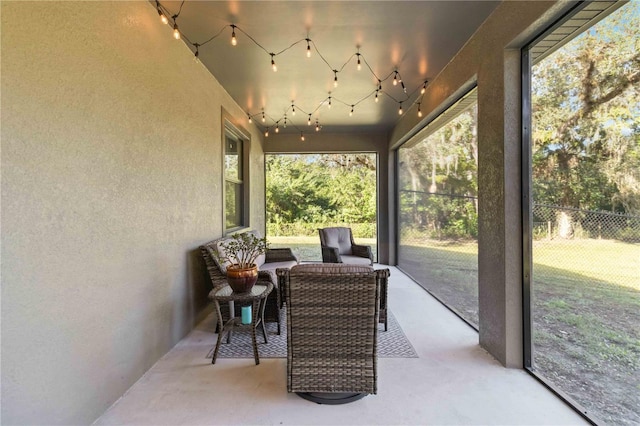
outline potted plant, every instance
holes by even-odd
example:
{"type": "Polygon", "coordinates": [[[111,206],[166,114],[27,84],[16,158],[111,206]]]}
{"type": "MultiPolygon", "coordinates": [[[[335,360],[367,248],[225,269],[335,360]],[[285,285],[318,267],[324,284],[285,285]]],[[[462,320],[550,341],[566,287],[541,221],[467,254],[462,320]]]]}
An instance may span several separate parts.
{"type": "Polygon", "coordinates": [[[218,253],[219,261],[231,263],[227,268],[226,276],[228,283],[234,292],[241,293],[249,292],[258,279],[258,267],[255,262],[258,257],[266,252],[268,248],[268,243],[266,238],[260,238],[254,234],[249,232],[234,234],[231,239],[220,244],[223,253],[218,253]]]}

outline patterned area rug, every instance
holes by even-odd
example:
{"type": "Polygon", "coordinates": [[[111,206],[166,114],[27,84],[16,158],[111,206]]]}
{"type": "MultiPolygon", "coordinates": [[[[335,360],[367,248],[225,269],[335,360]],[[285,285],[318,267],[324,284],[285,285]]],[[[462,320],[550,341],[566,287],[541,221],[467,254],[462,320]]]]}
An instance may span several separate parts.
{"type": "MultiPolygon", "coordinates": [[[[405,335],[402,329],[391,312],[388,312],[388,331],[384,332],[384,325],[379,323],[378,338],[378,357],[385,358],[418,358],[417,353],[405,335]]],[[[258,351],[261,358],[287,358],[287,335],[286,312],[282,312],[284,322],[281,325],[281,335],[277,335],[277,323],[266,323],[268,343],[264,343],[261,330],[257,330],[258,351]]],[[[231,344],[222,343],[217,358],[253,358],[253,352],[249,328],[234,330],[231,344]]],[[[212,358],[215,344],[208,353],[206,358],[212,358]]]]}

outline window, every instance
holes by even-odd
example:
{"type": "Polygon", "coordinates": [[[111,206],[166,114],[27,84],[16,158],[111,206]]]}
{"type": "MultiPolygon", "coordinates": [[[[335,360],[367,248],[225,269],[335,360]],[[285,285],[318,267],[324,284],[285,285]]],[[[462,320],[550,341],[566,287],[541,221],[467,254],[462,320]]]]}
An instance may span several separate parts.
{"type": "Polygon", "coordinates": [[[478,308],[477,177],[478,158],[477,145],[477,97],[474,89],[440,115],[398,150],[398,267],[474,327],[478,327],[478,308]]]}
{"type": "Polygon", "coordinates": [[[530,270],[529,278],[525,275],[525,312],[529,312],[525,342],[525,366],[596,423],[622,425],[640,424],[640,107],[639,60],[640,20],[640,2],[586,2],[523,51],[523,68],[527,73],[528,97],[523,110],[532,112],[523,122],[530,122],[530,135],[525,134],[525,185],[531,194],[525,207],[525,271],[530,270]]]}
{"type": "Polygon", "coordinates": [[[225,133],[224,156],[224,200],[225,230],[228,231],[247,226],[248,225],[247,180],[248,174],[246,168],[247,162],[246,143],[237,133],[227,126],[225,133]]]}

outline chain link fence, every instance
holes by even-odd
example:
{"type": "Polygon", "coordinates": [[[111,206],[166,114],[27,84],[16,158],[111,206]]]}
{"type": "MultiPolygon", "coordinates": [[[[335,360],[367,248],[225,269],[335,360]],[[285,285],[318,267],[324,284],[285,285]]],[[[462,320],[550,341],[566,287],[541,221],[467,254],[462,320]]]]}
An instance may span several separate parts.
{"type": "Polygon", "coordinates": [[[640,242],[640,216],[635,216],[605,212],[594,211],[549,205],[535,204],[533,208],[533,227],[532,231],[534,240],[543,239],[551,240],[560,238],[565,240],[574,239],[604,239],[635,243],[640,242]]]}
{"type": "MultiPolygon", "coordinates": [[[[471,324],[478,326],[477,284],[477,198],[400,190],[399,221],[399,248],[398,265],[424,287],[448,305],[471,324]]],[[[640,243],[640,216],[583,210],[565,207],[535,204],[533,208],[533,233],[534,264],[539,264],[534,271],[534,286],[543,287],[547,284],[550,267],[563,276],[580,277],[584,286],[620,286],[640,290],[640,248],[635,244],[640,243]]]]}

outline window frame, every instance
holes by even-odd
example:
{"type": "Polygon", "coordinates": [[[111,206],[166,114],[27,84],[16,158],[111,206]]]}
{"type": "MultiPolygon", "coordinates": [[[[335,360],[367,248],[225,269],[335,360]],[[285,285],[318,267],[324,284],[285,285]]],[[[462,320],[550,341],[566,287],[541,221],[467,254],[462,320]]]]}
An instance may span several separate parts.
{"type": "Polygon", "coordinates": [[[250,152],[251,140],[250,135],[247,131],[233,123],[229,114],[223,110],[222,117],[222,154],[221,158],[222,172],[222,219],[223,235],[228,235],[249,227],[250,223],[250,152]],[[227,190],[227,183],[239,184],[241,189],[240,215],[239,215],[241,223],[237,226],[227,227],[227,206],[226,202],[227,190]],[[236,179],[228,179],[226,171],[226,164],[227,142],[229,138],[235,140],[240,148],[239,168],[240,176],[236,179]]]}
{"type": "Polygon", "coordinates": [[[609,4],[601,12],[592,18],[580,18],[579,14],[587,9],[597,7],[597,2],[580,2],[569,9],[545,29],[523,46],[521,50],[521,105],[522,123],[521,134],[522,138],[521,147],[522,164],[521,168],[522,190],[521,206],[522,216],[522,257],[523,359],[523,369],[550,390],[591,424],[596,425],[600,423],[581,405],[552,382],[536,372],[534,364],[533,319],[533,238],[532,234],[533,224],[533,201],[532,116],[532,66],[542,60],[550,53],[570,42],[575,37],[605,18],[625,3],[608,0],[603,0],[600,4],[609,4]],[[545,46],[539,47],[539,43],[549,39],[553,40],[545,46]],[[566,27],[572,31],[563,31],[566,27]]]}

